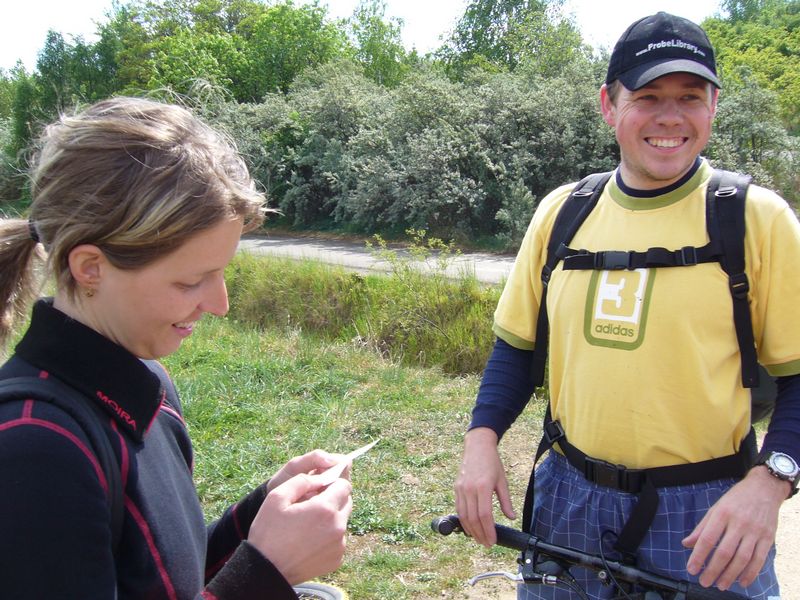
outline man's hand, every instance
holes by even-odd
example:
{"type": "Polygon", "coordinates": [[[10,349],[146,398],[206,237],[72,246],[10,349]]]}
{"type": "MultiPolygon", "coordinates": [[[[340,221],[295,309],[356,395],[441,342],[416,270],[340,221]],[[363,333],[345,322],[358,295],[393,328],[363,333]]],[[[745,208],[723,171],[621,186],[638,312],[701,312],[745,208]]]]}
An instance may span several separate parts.
{"type": "Polygon", "coordinates": [[[789,496],[790,484],[773,477],[764,466],[755,466],[743,480],[735,485],[711,508],[691,534],[683,540],[683,546],[694,549],[687,564],[687,571],[694,576],[700,574],[700,584],[708,588],[715,584],[720,590],[726,590],[737,580],[745,588],[752,584],[758,575],[774,542],[778,524],[778,514],[781,503],[789,496]]]}
{"type": "Polygon", "coordinates": [[[498,438],[495,432],[488,428],[480,427],[469,431],[465,437],[463,460],[455,486],[456,508],[463,530],[478,542],[488,547],[496,543],[496,533],[494,527],[493,504],[493,495],[497,494],[501,509],[508,518],[514,519],[515,515],[511,503],[507,480],[497,447],[498,438]]]}

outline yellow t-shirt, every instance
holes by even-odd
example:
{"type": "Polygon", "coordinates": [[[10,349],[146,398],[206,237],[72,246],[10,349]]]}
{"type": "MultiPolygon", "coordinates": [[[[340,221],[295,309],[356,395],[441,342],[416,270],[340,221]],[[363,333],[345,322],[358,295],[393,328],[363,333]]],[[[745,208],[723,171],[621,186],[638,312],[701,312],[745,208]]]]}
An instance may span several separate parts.
{"type": "MultiPolygon", "coordinates": [[[[717,262],[685,267],[639,269],[634,271],[562,271],[560,262],[550,280],[547,301],[550,324],[549,379],[552,415],[563,424],[569,441],[588,455],[634,469],[702,461],[734,453],[749,429],[750,392],[741,386],[741,367],[727,276],[717,262]]],[[[754,332],[760,362],[774,375],[800,374],[800,226],[789,204],[770,191],[751,184],[746,203],[745,259],[754,332]]],[[[705,192],[712,170],[705,160],[694,176],[679,188],[657,198],[634,198],[623,193],[612,178],[595,207],[569,245],[572,249],[642,251],[652,247],[676,248],[706,245],[705,192]]],[[[551,229],[558,211],[574,185],[559,188],[543,199],[533,217],[495,313],[494,333],[520,350],[534,348],[536,317],[542,292],[540,275],[551,229]]]]}

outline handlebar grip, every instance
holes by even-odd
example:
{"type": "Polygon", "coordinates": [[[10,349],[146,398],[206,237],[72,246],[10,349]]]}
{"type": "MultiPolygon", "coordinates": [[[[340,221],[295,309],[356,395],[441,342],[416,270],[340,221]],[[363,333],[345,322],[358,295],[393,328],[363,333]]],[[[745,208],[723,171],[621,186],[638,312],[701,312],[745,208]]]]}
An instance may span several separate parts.
{"type": "MultiPolygon", "coordinates": [[[[501,525],[496,524],[495,528],[497,536],[497,544],[504,547],[522,551],[528,548],[531,536],[521,531],[501,525]]],[[[433,531],[442,535],[449,535],[454,532],[463,532],[459,518],[455,515],[450,515],[434,518],[431,523],[431,527],[433,531]]]]}
{"type": "Polygon", "coordinates": [[[459,518],[455,515],[448,515],[434,518],[431,523],[431,527],[434,532],[447,536],[456,531],[463,532],[459,518]]]}
{"type": "Polygon", "coordinates": [[[707,588],[694,583],[689,583],[686,595],[687,600],[748,600],[748,596],[743,595],[733,592],[720,590],[716,588],[707,588]]]}
{"type": "Polygon", "coordinates": [[[497,536],[497,544],[504,547],[522,551],[526,551],[529,547],[532,536],[522,531],[507,527],[503,525],[496,524],[495,528],[497,536]]]}

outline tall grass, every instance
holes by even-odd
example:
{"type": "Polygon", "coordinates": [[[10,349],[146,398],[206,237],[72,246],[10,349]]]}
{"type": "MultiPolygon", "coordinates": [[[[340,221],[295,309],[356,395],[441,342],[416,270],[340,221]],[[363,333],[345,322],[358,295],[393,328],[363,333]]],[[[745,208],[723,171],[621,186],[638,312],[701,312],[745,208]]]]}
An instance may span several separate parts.
{"type": "Polygon", "coordinates": [[[500,287],[485,286],[467,272],[454,280],[444,273],[453,249],[437,240],[424,240],[422,232],[413,232],[417,237],[407,257],[388,249],[379,237],[375,252],[390,264],[391,275],[366,275],[312,261],[298,262],[288,259],[238,255],[229,268],[228,275],[232,317],[258,326],[289,325],[329,341],[354,341],[379,352],[387,358],[421,366],[436,366],[451,374],[478,373],[483,369],[494,339],[491,329],[492,315],[500,293],[500,287]]]}

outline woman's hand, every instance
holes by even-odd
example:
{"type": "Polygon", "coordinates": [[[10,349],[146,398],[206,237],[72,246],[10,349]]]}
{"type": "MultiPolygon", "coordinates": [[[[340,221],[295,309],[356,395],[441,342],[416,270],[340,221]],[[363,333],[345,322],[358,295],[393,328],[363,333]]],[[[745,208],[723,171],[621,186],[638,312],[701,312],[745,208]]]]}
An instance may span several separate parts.
{"type": "MultiPolygon", "coordinates": [[[[300,474],[314,474],[319,473],[345,460],[345,456],[340,454],[334,454],[318,449],[301,456],[292,459],[285,464],[267,483],[267,493],[268,493],[293,477],[300,474]]],[[[344,471],[343,477],[349,480],[349,468],[344,471]]]]}
{"type": "MultiPolygon", "coordinates": [[[[326,486],[320,476],[301,473],[287,480],[270,491],[250,527],[248,541],[273,563],[291,585],[295,585],[338,569],[343,560],[346,543],[345,537],[348,519],[352,509],[352,489],[349,480],[341,478],[326,486]]],[[[278,474],[285,474],[290,465],[304,470],[313,464],[312,471],[337,463],[313,452],[298,459],[297,463],[290,462],[278,474]]]]}

